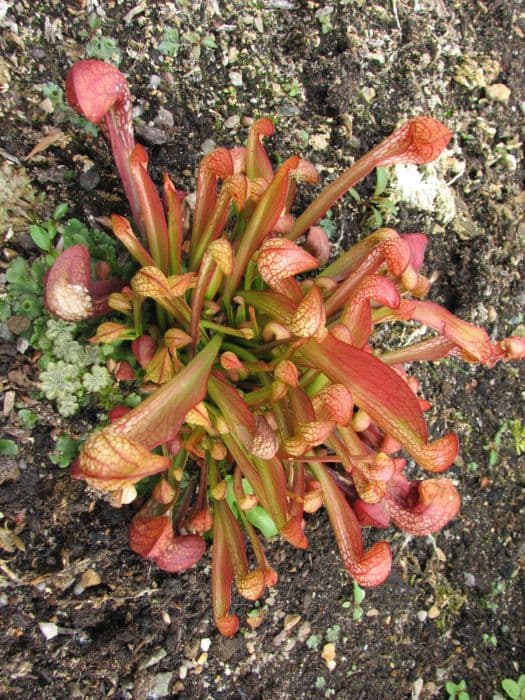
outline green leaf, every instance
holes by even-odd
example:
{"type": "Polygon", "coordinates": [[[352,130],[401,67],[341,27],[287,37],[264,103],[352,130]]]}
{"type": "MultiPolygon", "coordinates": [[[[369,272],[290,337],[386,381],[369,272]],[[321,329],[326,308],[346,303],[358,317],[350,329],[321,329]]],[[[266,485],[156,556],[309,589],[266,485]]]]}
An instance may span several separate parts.
{"type": "Polygon", "coordinates": [[[319,222],[319,226],[324,230],[329,239],[333,238],[337,231],[337,224],[330,218],[326,217],[319,222]]]}
{"type": "Polygon", "coordinates": [[[353,621],[357,621],[361,619],[364,613],[364,609],[359,606],[354,608],[353,613],[353,621]]]}
{"type": "Polygon", "coordinates": [[[18,415],[22,423],[27,427],[32,429],[35,425],[38,419],[37,415],[33,412],[27,409],[21,409],[18,411],[18,415]]]}
{"type": "Polygon", "coordinates": [[[267,512],[262,506],[256,505],[245,513],[249,522],[255,527],[261,531],[266,538],[270,538],[278,534],[278,531],[273,520],[267,512]]]}
{"type": "Polygon", "coordinates": [[[35,244],[42,250],[49,251],[53,237],[46,229],[36,224],[32,224],[29,228],[30,235],[35,244]]]}
{"type": "Polygon", "coordinates": [[[13,457],[17,456],[19,449],[17,444],[15,441],[8,439],[0,439],[0,456],[8,456],[13,457]]]}
{"type": "Polygon", "coordinates": [[[175,58],[179,49],[180,41],[178,29],[171,27],[165,27],[162,39],[157,47],[158,51],[163,55],[175,58]]]}
{"type": "Polygon", "coordinates": [[[518,685],[514,680],[510,679],[505,679],[500,683],[503,689],[509,697],[513,700],[520,700],[520,689],[518,685]]]}
{"type": "Polygon", "coordinates": [[[67,468],[75,457],[77,456],[81,442],[80,440],[76,440],[66,435],[61,435],[57,440],[55,450],[50,455],[51,462],[60,468],[67,468]]]}
{"type": "Polygon", "coordinates": [[[379,166],[376,170],[376,184],[374,192],[374,196],[376,197],[382,194],[385,190],[388,184],[389,180],[389,174],[387,169],[379,166]]]}
{"type": "Polygon", "coordinates": [[[358,604],[359,605],[364,599],[366,594],[364,589],[363,589],[354,581],[353,585],[354,589],[353,591],[354,595],[354,599],[357,605],[358,604]]]}
{"type": "Polygon", "coordinates": [[[217,48],[217,44],[213,36],[211,35],[207,35],[202,39],[201,44],[206,48],[213,49],[217,48]]]}
{"type": "Polygon", "coordinates": [[[53,215],[53,219],[54,221],[58,221],[62,219],[66,214],[68,210],[68,204],[66,203],[62,203],[57,206],[54,211],[53,215]]]}
{"type": "Polygon", "coordinates": [[[319,645],[321,640],[319,636],[314,634],[309,636],[306,641],[306,645],[308,649],[314,649],[318,648],[319,645]]]}

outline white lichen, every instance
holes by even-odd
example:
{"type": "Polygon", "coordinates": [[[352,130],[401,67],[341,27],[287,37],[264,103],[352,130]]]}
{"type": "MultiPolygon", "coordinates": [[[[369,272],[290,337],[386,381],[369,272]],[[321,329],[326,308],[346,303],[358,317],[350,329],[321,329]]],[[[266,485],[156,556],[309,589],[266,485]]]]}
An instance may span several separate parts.
{"type": "Polygon", "coordinates": [[[424,173],[416,165],[395,165],[391,181],[391,196],[396,202],[401,202],[412,208],[432,213],[436,220],[445,225],[450,223],[456,216],[456,205],[453,191],[444,179],[438,175],[434,167],[428,167],[424,173]]]}

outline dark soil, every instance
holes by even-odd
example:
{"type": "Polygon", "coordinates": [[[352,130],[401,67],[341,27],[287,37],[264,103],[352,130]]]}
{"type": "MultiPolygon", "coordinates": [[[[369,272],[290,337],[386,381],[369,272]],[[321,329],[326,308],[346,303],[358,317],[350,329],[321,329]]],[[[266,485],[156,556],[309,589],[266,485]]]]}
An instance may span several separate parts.
{"type": "MultiPolygon", "coordinates": [[[[15,339],[0,344],[3,392],[16,391],[16,406],[30,405],[39,415],[38,425],[31,431],[21,425],[14,410],[4,410],[3,431],[20,445],[18,458],[1,458],[0,599],[1,698],[265,698],[446,698],[445,682],[465,680],[471,698],[491,698],[505,678],[517,678],[523,670],[523,493],[525,466],[508,422],[523,418],[523,369],[505,364],[490,370],[448,361],[419,371],[426,397],[433,405],[431,424],[434,436],[452,428],[460,434],[463,455],[451,472],[464,499],[460,516],[434,539],[406,540],[401,533],[386,531],[396,557],[388,583],[365,594],[362,619],[355,621],[352,583],[340,563],[329,525],[323,514],[308,519],[309,550],[302,552],[276,541],[268,547],[268,557],[279,573],[279,585],[260,603],[264,622],[253,632],[246,623],[251,605],[235,600],[243,631],[228,641],[215,631],[210,610],[208,554],[197,568],[179,576],[164,574],[128,550],[126,529],[133,509],[116,510],[95,498],[47,459],[58,434],[67,430],[81,436],[92,424],[88,414],[67,423],[48,405],[28,399],[37,377],[30,350],[17,355],[15,339]],[[327,642],[335,644],[335,668],[330,671],[320,653],[327,642]],[[38,623],[56,623],[59,633],[48,640],[38,623]]],[[[68,111],[44,102],[43,83],[62,85],[67,69],[96,33],[116,40],[136,101],[137,130],[148,149],[155,178],[166,168],[180,188],[192,189],[195,168],[207,140],[228,146],[245,139],[245,118],[269,114],[276,117],[275,156],[299,152],[320,166],[323,180],[383,138],[405,117],[425,112],[445,121],[457,133],[453,153],[466,167],[453,186],[459,214],[448,226],[436,226],[433,217],[400,205],[398,227],[404,231],[425,230],[432,234],[426,270],[441,272],[430,296],[464,319],[484,324],[494,338],[510,334],[523,322],[523,241],[525,233],[522,148],[525,105],[523,51],[525,6],[521,2],[430,0],[395,2],[269,0],[150,3],[87,0],[42,3],[19,0],[0,11],[0,75],[3,88],[0,154],[18,172],[24,166],[35,189],[47,197],[37,208],[44,219],[62,201],[81,220],[126,210],[106,145],[71,124],[68,111]],[[163,57],[158,48],[165,26],[179,27],[180,44],[177,58],[163,57]],[[65,135],[28,161],[24,158],[55,127],[65,135]],[[504,83],[511,91],[508,102],[493,100],[484,84],[504,83]],[[158,119],[161,106],[173,115],[173,126],[158,119]]],[[[340,238],[351,242],[359,237],[363,215],[349,201],[333,210],[340,238]]],[[[26,227],[13,219],[14,236],[7,232],[4,249],[34,256],[26,227]]]]}

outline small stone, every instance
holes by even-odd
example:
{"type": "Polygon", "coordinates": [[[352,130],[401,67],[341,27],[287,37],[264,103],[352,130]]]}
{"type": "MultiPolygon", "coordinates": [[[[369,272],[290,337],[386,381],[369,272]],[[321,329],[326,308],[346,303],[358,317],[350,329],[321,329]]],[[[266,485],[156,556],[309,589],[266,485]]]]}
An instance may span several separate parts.
{"type": "Polygon", "coordinates": [[[147,690],[146,697],[147,700],[155,700],[169,695],[169,688],[171,680],[173,676],[173,672],[164,672],[155,675],[152,679],[147,690]]]}
{"type": "Polygon", "coordinates": [[[238,87],[242,86],[243,84],[243,77],[241,72],[239,71],[230,71],[229,76],[230,81],[233,86],[238,87]]]}
{"type": "Polygon", "coordinates": [[[208,652],[210,648],[211,644],[211,639],[207,638],[203,638],[200,643],[200,647],[203,652],[208,652]]]}
{"type": "Polygon", "coordinates": [[[311,630],[311,625],[309,621],[305,621],[300,626],[297,633],[297,637],[298,641],[303,642],[310,636],[311,630]]]}
{"type": "Polygon", "coordinates": [[[487,316],[489,323],[493,323],[498,319],[498,315],[497,311],[494,306],[492,306],[492,305],[488,307],[488,312],[487,316]]]}
{"type": "Polygon", "coordinates": [[[58,627],[55,623],[47,622],[39,622],[39,627],[46,640],[50,640],[57,636],[59,632],[58,627]]]}
{"type": "Polygon", "coordinates": [[[156,651],[149,657],[143,661],[139,663],[138,668],[139,671],[144,670],[154,665],[163,659],[167,654],[166,649],[161,648],[156,651]]]}
{"type": "Polygon", "coordinates": [[[369,618],[377,617],[379,614],[379,610],[374,608],[370,609],[366,612],[366,617],[371,617],[369,618]]]}
{"type": "Polygon", "coordinates": [[[27,330],[30,326],[30,321],[27,317],[19,316],[12,316],[6,320],[7,326],[12,333],[16,335],[19,335],[27,330]]]}
{"type": "Polygon", "coordinates": [[[16,347],[17,351],[21,354],[23,354],[26,352],[30,345],[29,341],[24,337],[21,336],[17,338],[16,347]]]}
{"type": "Polygon", "coordinates": [[[180,680],[184,680],[187,677],[188,669],[185,665],[181,665],[179,668],[178,675],[180,680]]]}
{"type": "Polygon", "coordinates": [[[424,681],[422,678],[417,678],[412,685],[412,700],[419,700],[419,698],[423,689],[424,681]]]}
{"type": "Polygon", "coordinates": [[[275,636],[272,641],[273,645],[276,646],[280,646],[286,638],[287,634],[288,633],[284,630],[283,630],[275,636]]]}
{"type": "Polygon", "coordinates": [[[297,625],[301,619],[301,616],[298,614],[290,614],[285,616],[284,620],[283,629],[286,631],[288,631],[297,625]]]}
{"type": "Polygon", "coordinates": [[[169,129],[173,128],[174,124],[174,118],[172,113],[168,110],[162,107],[159,110],[155,119],[155,126],[161,129],[169,129]]]}
{"type": "Polygon", "coordinates": [[[102,580],[100,576],[96,571],[92,569],[88,569],[81,577],[80,582],[84,589],[96,586],[100,584],[102,580]]]}
{"type": "Polygon", "coordinates": [[[428,616],[428,615],[427,611],[423,610],[419,610],[417,613],[417,619],[421,622],[425,622],[428,616]]]}
{"type": "Polygon", "coordinates": [[[160,86],[161,82],[161,78],[158,74],[154,74],[150,76],[148,84],[148,88],[152,89],[156,89],[160,86]]]}
{"type": "Polygon", "coordinates": [[[81,174],[79,178],[79,183],[80,187],[86,191],[90,191],[94,190],[100,181],[100,176],[96,170],[93,169],[81,174]]]}
{"type": "Polygon", "coordinates": [[[284,646],[284,651],[287,652],[291,651],[295,646],[297,640],[293,637],[291,637],[286,640],[286,642],[284,646]]]}
{"type": "Polygon", "coordinates": [[[489,488],[491,484],[491,481],[489,477],[485,476],[483,476],[480,481],[480,487],[483,491],[489,488]]]}
{"type": "Polygon", "coordinates": [[[432,605],[428,611],[428,618],[431,619],[435,619],[440,616],[440,611],[438,607],[436,605],[432,605]]]}
{"type": "Polygon", "coordinates": [[[171,618],[169,614],[165,611],[163,611],[161,616],[164,623],[165,624],[168,626],[171,624],[171,618]]]}
{"type": "Polygon", "coordinates": [[[336,649],[334,643],[328,643],[323,646],[321,654],[321,658],[327,663],[334,661],[336,654],[336,649]]]}
{"type": "Polygon", "coordinates": [[[14,408],[16,395],[15,391],[10,390],[5,392],[4,396],[3,407],[3,417],[7,417],[10,415],[14,408]]]}
{"type": "Polygon", "coordinates": [[[473,670],[475,665],[475,659],[472,657],[468,657],[465,662],[466,666],[469,670],[473,670]]]}
{"type": "Polygon", "coordinates": [[[212,139],[206,139],[201,145],[201,149],[204,154],[208,154],[216,148],[216,142],[212,139]]]}
{"type": "Polygon", "coordinates": [[[511,90],[505,85],[501,83],[495,83],[490,85],[485,88],[485,92],[488,99],[492,101],[498,102],[506,104],[509,100],[511,94],[511,90]]]}
{"type": "Polygon", "coordinates": [[[230,129],[236,129],[240,124],[240,116],[236,114],[235,115],[231,115],[225,122],[224,124],[225,128],[230,129]]]}
{"type": "Polygon", "coordinates": [[[361,89],[361,95],[366,102],[370,103],[375,99],[376,95],[376,90],[372,87],[368,87],[366,86],[361,89]]]}
{"type": "Polygon", "coordinates": [[[463,572],[463,574],[465,582],[465,586],[469,587],[470,588],[474,588],[476,585],[476,581],[475,577],[472,573],[468,572],[463,572]]]}
{"type": "Polygon", "coordinates": [[[137,128],[137,133],[147,144],[152,145],[160,145],[165,144],[167,140],[166,133],[162,129],[152,126],[145,125],[137,128]]]}
{"type": "Polygon", "coordinates": [[[4,593],[0,593],[0,607],[6,607],[8,604],[8,598],[6,594],[4,593]]]}
{"type": "Polygon", "coordinates": [[[52,102],[50,98],[47,97],[41,101],[38,106],[44,113],[49,114],[53,113],[54,111],[54,107],[52,102]]]}

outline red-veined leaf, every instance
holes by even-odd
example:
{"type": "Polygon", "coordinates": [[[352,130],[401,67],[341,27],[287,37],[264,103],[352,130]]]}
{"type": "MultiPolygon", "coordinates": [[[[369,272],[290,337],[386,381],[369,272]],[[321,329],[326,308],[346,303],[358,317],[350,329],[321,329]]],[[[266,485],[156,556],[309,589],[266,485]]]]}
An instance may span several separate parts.
{"type": "Polygon", "coordinates": [[[175,437],[189,410],[205,398],[209,374],[221,344],[221,336],[215,336],[203,350],[183,369],[172,379],[167,382],[112,427],[116,432],[140,443],[150,449],[166,442],[175,437]]]}

